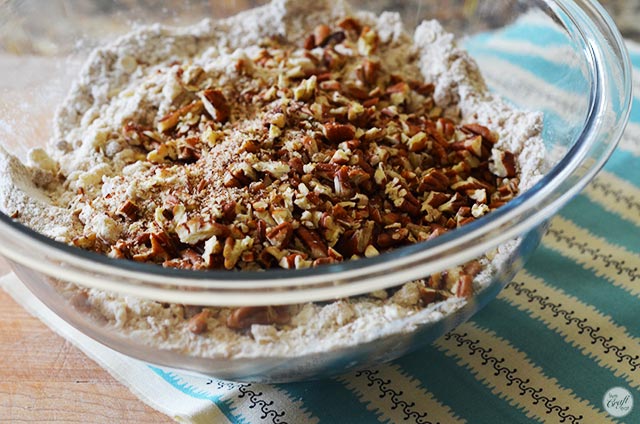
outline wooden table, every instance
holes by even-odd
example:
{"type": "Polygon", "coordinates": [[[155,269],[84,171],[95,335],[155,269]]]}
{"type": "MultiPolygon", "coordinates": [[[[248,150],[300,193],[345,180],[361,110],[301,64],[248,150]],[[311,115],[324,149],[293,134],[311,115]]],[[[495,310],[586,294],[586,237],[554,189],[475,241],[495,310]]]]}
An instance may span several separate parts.
{"type": "MultiPolygon", "coordinates": [[[[37,421],[51,423],[63,422],[94,423],[103,422],[168,423],[172,420],[141,402],[126,388],[119,383],[98,365],[70,343],[54,333],[37,319],[31,316],[0,289],[0,422],[16,423],[37,421]]],[[[0,258],[0,275],[5,274],[9,268],[0,258]]]]}

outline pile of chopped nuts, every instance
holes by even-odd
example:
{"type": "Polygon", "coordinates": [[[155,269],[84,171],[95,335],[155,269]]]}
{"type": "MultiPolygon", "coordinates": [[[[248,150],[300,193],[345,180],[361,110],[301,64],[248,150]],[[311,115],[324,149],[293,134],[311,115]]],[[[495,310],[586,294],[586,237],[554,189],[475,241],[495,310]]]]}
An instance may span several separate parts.
{"type": "MultiPolygon", "coordinates": [[[[73,241],[76,245],[116,257],[186,269],[254,270],[272,268],[299,269],[372,256],[397,247],[428,240],[473,221],[515,197],[518,185],[514,154],[493,148],[498,136],[483,125],[472,123],[462,125],[445,116],[432,98],[434,86],[418,79],[385,68],[377,55],[384,46],[375,30],[350,17],[330,25],[321,25],[297,44],[275,37],[264,40],[255,56],[242,55],[233,63],[232,78],[223,78],[192,63],[175,63],[165,69],[178,82],[169,114],[126,124],[116,136],[126,141],[138,155],[129,167],[136,169],[115,178],[114,189],[92,203],[104,206],[118,231],[108,240],[89,232],[73,241]]],[[[470,295],[471,279],[467,278],[459,294],[470,295]]],[[[425,298],[437,295],[425,289],[425,298]]]]}

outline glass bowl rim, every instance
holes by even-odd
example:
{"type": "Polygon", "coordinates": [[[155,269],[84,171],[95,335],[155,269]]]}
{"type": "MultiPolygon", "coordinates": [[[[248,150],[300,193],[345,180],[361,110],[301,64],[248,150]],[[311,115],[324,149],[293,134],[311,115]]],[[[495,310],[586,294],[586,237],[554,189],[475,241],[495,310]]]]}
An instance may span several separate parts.
{"type": "MultiPolygon", "coordinates": [[[[591,133],[602,108],[602,65],[592,57],[588,57],[589,75],[593,80],[590,95],[590,109],[583,127],[572,145],[556,165],[534,185],[505,205],[470,224],[457,228],[431,240],[394,249],[371,258],[365,258],[313,268],[288,270],[274,269],[257,271],[191,270],[167,268],[157,265],[112,258],[53,240],[19,223],[0,212],[0,229],[4,228],[40,252],[47,253],[59,262],[66,261],[86,272],[102,272],[113,277],[136,278],[147,284],[197,285],[203,288],[225,289],[228,284],[230,290],[254,289],[267,282],[274,283],[264,288],[291,287],[284,284],[295,279],[295,286],[312,285],[314,279],[349,278],[350,273],[360,274],[378,271],[387,264],[410,263],[421,260],[437,260],[438,256],[451,251],[470,251],[472,246],[477,251],[488,246],[486,242],[471,246],[465,245],[467,240],[477,242],[494,233],[490,247],[526,232],[549,217],[588,183],[606,161],[614,149],[628,119],[631,102],[630,63],[623,40],[611,19],[600,5],[592,0],[544,0],[554,5],[567,15],[580,34],[587,51],[594,55],[593,49],[600,49],[603,42],[593,44],[591,37],[585,35],[580,24],[585,18],[580,13],[587,12],[587,24],[593,24],[596,19],[609,32],[603,36],[620,57],[621,78],[623,82],[623,116],[619,117],[623,124],[613,130],[612,143],[570,189],[549,202],[545,202],[573,172],[583,165],[586,152],[599,141],[591,133]],[[503,226],[508,226],[506,231],[495,234],[503,226]],[[575,7],[579,12],[571,11],[575,7]]],[[[16,254],[2,244],[0,251],[11,260],[37,269],[41,264],[33,264],[33,257],[16,254]]]]}

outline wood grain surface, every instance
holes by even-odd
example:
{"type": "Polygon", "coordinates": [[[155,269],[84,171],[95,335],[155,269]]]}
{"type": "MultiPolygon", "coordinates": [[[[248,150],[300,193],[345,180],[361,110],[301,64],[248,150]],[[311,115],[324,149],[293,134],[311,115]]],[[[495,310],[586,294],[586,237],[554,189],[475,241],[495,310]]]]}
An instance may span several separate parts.
{"type": "MultiPolygon", "coordinates": [[[[37,319],[31,316],[0,289],[0,423],[31,423],[35,422],[60,423],[171,423],[171,419],[144,404],[98,365],[70,343],[54,333],[37,319]]],[[[4,275],[9,270],[0,258],[0,275],[4,275]]]]}
{"type": "MultiPolygon", "coordinates": [[[[99,366],[67,341],[55,334],[37,319],[33,318],[0,289],[0,423],[31,423],[35,422],[62,423],[169,423],[173,420],[143,404],[126,388],[119,383],[99,366]]],[[[634,5],[634,12],[640,10],[640,0],[605,0],[604,4],[615,17],[630,5],[634,5]]],[[[0,275],[4,275],[9,269],[0,257],[0,275]]],[[[632,32],[623,26],[622,30],[627,30],[626,35],[637,35],[637,25],[632,32]]]]}

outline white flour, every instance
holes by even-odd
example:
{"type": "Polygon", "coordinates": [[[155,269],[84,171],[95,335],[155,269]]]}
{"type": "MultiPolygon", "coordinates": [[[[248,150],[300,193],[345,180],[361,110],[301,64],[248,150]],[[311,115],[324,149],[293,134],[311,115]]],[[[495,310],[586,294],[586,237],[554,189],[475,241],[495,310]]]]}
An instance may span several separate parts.
{"type": "MultiPolygon", "coordinates": [[[[215,68],[224,77],[234,79],[233,63],[243,55],[251,55],[265,36],[280,35],[294,40],[303,38],[314,26],[351,14],[344,3],[319,0],[315,2],[276,0],[267,6],[221,21],[205,21],[194,27],[176,29],[157,25],[140,29],[93,53],[74,87],[56,116],[54,138],[46,151],[33,151],[29,168],[0,148],[0,209],[25,224],[60,241],[69,242],[89,226],[106,239],[117,229],[109,219],[91,206],[78,201],[77,193],[80,189],[91,198],[104,190],[103,182],[123,174],[138,172],[136,166],[129,166],[136,153],[123,141],[112,137],[126,122],[150,120],[167,112],[173,99],[171,73],[159,74],[150,87],[148,78],[154,71],[175,61],[188,59],[208,70],[215,68]],[[64,176],[64,184],[54,176],[58,173],[64,176]]],[[[464,305],[465,299],[454,298],[422,308],[417,283],[408,283],[389,298],[384,294],[346,299],[323,305],[307,304],[294,307],[291,322],[285,326],[253,325],[246,334],[232,330],[224,324],[229,312],[227,308],[212,308],[206,334],[196,335],[188,331],[184,307],[131,298],[93,289],[89,290],[86,304],[99,319],[105,320],[123,334],[149,345],[201,356],[291,356],[353,345],[398,332],[410,332],[422,323],[434,321],[464,305]]],[[[383,42],[389,42],[388,50],[379,55],[385,66],[392,69],[402,67],[414,57],[424,80],[435,84],[435,101],[451,118],[465,122],[479,122],[499,134],[498,148],[516,153],[521,191],[531,187],[540,177],[539,171],[544,153],[541,138],[542,118],[540,114],[518,111],[489,94],[475,63],[436,22],[424,22],[416,30],[413,41],[403,33],[400,16],[384,12],[379,18],[365,13],[355,15],[377,30],[383,42]]],[[[475,280],[476,289],[484,287],[501,264],[508,259],[513,246],[503,247],[475,280]]],[[[57,284],[58,289],[71,299],[80,289],[66,284],[57,284]]]]}

